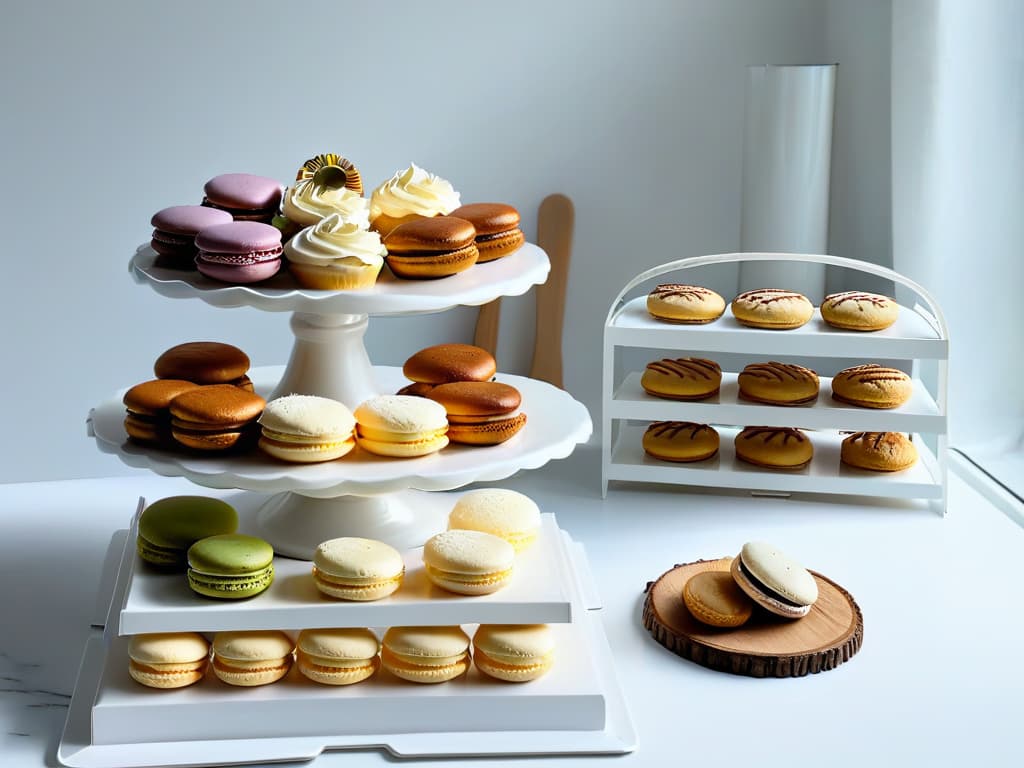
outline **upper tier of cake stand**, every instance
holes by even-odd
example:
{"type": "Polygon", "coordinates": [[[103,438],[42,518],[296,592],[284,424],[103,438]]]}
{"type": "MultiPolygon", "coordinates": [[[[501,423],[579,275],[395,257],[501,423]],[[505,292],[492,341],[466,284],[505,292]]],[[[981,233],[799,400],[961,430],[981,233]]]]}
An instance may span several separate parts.
{"type": "Polygon", "coordinates": [[[534,285],[544,283],[551,268],[546,253],[534,244],[526,243],[514,253],[494,261],[476,265],[459,274],[435,280],[405,280],[397,278],[385,267],[373,288],[357,291],[328,291],[301,288],[285,269],[269,280],[253,285],[231,285],[212,280],[195,271],[185,271],[156,266],[157,253],[147,244],[140,245],[130,262],[129,271],[136,282],[149,285],[160,294],[172,298],[197,298],[213,306],[225,308],[247,306],[269,311],[285,311],[324,315],[369,315],[386,316],[438,312],[462,305],[481,305],[501,296],[521,295],[534,285]]]}
{"type": "MultiPolygon", "coordinates": [[[[499,446],[482,447],[450,445],[439,453],[413,459],[392,459],[375,456],[357,448],[340,460],[311,465],[289,464],[271,458],[257,449],[241,455],[204,455],[145,447],[129,442],[123,425],[125,411],[120,394],[94,408],[90,416],[91,429],[101,450],[116,455],[129,466],[146,468],[165,476],[181,476],[207,488],[233,488],[269,493],[289,491],[324,499],[346,494],[371,495],[409,489],[432,491],[456,489],[473,482],[501,480],[522,469],[536,469],[551,460],[568,457],[577,445],[591,436],[592,424],[586,408],[564,391],[542,381],[501,373],[496,378],[517,388],[522,396],[522,409],[529,421],[517,435],[499,446]]],[[[408,382],[398,367],[373,367],[378,391],[393,392],[408,382]]],[[[267,396],[283,373],[283,366],[256,368],[249,373],[259,393],[267,396]]]]}

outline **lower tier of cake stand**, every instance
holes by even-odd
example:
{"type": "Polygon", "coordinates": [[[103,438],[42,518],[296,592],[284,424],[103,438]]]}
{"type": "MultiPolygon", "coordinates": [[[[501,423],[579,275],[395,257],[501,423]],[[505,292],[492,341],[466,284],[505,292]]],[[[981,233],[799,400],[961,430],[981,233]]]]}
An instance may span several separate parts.
{"type": "MultiPolygon", "coordinates": [[[[570,585],[575,608],[572,623],[551,626],[559,641],[557,663],[546,676],[528,684],[507,684],[489,679],[474,668],[458,680],[435,686],[404,683],[382,670],[373,679],[357,685],[337,688],[308,682],[295,668],[280,682],[257,689],[232,688],[210,676],[188,689],[153,691],[134,683],[127,675],[127,638],[117,636],[113,625],[95,626],[86,646],[57,757],[62,764],[78,768],[219,765],[313,759],[326,750],[383,750],[395,757],[418,758],[563,754],[620,754],[635,750],[636,737],[615,673],[581,547],[563,534],[568,555],[565,581],[570,585]]],[[[121,602],[125,585],[115,574],[128,533],[122,530],[113,537],[105,568],[102,602],[121,602]]]]}

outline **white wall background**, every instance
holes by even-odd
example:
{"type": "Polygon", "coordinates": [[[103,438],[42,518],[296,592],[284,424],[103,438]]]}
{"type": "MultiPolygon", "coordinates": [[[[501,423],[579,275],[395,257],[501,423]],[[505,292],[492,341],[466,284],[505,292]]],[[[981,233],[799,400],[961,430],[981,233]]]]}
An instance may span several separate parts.
{"type": "MultiPolygon", "coordinates": [[[[165,299],[129,280],[126,264],[135,247],[149,237],[149,217],[161,207],[199,201],[203,182],[220,172],[245,171],[289,180],[302,160],[320,151],[337,151],[356,161],[370,188],[412,160],[452,181],[466,200],[504,200],[519,206],[532,239],[538,202],[549,192],[566,192],[577,205],[577,226],[566,319],[566,386],[598,416],[601,330],[608,304],[622,284],[644,268],[683,256],[737,249],[745,65],[840,62],[834,144],[832,253],[890,264],[889,133],[889,1],[800,0],[528,1],[500,5],[466,0],[447,4],[307,2],[298,5],[258,2],[103,3],[35,2],[8,6],[0,30],[0,173],[3,179],[4,253],[2,400],[7,406],[0,482],[118,474],[132,471],[99,452],[84,433],[88,408],[150,375],[153,359],[168,346],[188,340],[215,339],[239,345],[259,365],[284,363],[291,345],[286,316],[165,299]]],[[[366,344],[375,363],[397,364],[426,344],[470,340],[476,310],[461,309],[424,319],[372,320],[366,344]]],[[[528,367],[533,336],[531,297],[505,301],[499,364],[513,373],[528,367]]]]}

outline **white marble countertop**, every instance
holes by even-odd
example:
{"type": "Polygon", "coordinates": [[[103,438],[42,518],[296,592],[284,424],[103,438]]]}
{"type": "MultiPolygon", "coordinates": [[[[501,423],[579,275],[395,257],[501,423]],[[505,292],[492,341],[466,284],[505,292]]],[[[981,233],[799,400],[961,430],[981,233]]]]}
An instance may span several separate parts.
{"type": "MultiPolygon", "coordinates": [[[[1018,734],[1024,709],[1024,668],[1016,657],[1024,632],[1024,531],[955,476],[951,476],[949,515],[943,519],[922,507],[748,498],[621,483],[600,499],[598,451],[585,446],[568,459],[496,484],[527,492],[586,548],[604,605],[603,622],[638,735],[638,751],[622,758],[552,758],[535,762],[562,767],[606,759],[636,765],[718,764],[770,766],[957,765],[1020,765],[1024,756],[1018,734]],[[798,679],[760,680],[713,672],[678,658],[656,644],[639,623],[644,586],[675,563],[733,554],[747,539],[769,539],[850,590],[864,611],[864,645],[856,657],[833,671],[798,679]]],[[[4,767],[52,765],[93,610],[103,557],[113,530],[126,527],[137,500],[198,491],[189,483],[141,472],[133,477],[0,486],[0,609],[4,618],[0,643],[0,762],[4,767]]],[[[393,763],[385,754],[368,751],[325,754],[315,764],[324,766],[393,763]]]]}

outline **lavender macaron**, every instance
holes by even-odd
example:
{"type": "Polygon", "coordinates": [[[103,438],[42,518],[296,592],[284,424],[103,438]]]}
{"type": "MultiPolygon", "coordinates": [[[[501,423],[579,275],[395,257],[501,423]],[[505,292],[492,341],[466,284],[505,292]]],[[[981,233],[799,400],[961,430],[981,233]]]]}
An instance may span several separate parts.
{"type": "Polygon", "coordinates": [[[231,214],[235,221],[256,221],[269,224],[278,210],[282,196],[282,187],[278,181],[271,178],[245,173],[230,173],[216,176],[205,184],[203,206],[224,210],[231,214]]]}
{"type": "Polygon", "coordinates": [[[230,213],[213,208],[193,205],[166,207],[152,216],[151,224],[154,228],[151,245],[159,256],[157,264],[162,267],[195,270],[195,260],[197,253],[195,238],[200,231],[209,227],[232,222],[230,213]]]}
{"type": "Polygon", "coordinates": [[[195,262],[198,269],[205,276],[226,283],[253,283],[268,279],[277,273],[281,266],[282,245],[280,231],[271,225],[250,221],[235,221],[203,229],[196,237],[196,245],[199,250],[195,262]]]}

